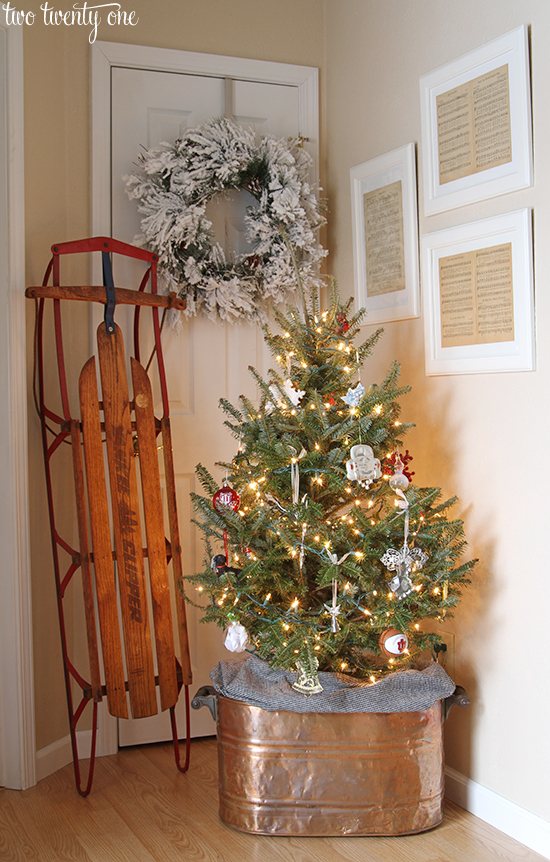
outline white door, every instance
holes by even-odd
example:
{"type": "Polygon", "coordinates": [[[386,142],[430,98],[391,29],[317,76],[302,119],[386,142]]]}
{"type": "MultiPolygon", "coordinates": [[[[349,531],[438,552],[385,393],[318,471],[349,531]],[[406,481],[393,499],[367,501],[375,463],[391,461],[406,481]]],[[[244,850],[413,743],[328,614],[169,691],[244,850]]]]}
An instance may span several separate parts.
{"type": "MultiPolygon", "coordinates": [[[[155,70],[112,66],[110,206],[112,211],[111,236],[131,243],[141,227],[136,203],[127,199],[123,177],[131,172],[140,149],[164,141],[173,142],[186,131],[213,117],[228,115],[240,123],[255,127],[258,133],[289,137],[304,133],[301,117],[303,93],[299,85],[241,78],[216,74],[187,74],[155,70]]],[[[252,364],[263,374],[269,362],[259,327],[218,325],[203,318],[185,319],[182,331],[164,330],[163,342],[168,381],[184,573],[191,574],[202,568],[203,550],[201,538],[190,522],[193,515],[189,494],[195,489],[195,465],[201,461],[221,483],[223,475],[213,463],[233,458],[237,444],[223,425],[224,415],[217,405],[221,396],[235,403],[242,392],[254,400],[258,393],[247,367],[252,364]]],[[[187,606],[194,689],[210,683],[209,672],[220,659],[232,658],[223,646],[223,633],[218,627],[199,624],[201,612],[187,606]]],[[[119,745],[128,745],[171,738],[168,713],[160,714],[151,718],[119,721],[119,745]]],[[[222,205],[216,221],[219,241],[224,236],[236,253],[243,240],[240,225],[245,193],[238,193],[228,205],[222,205]]],[[[115,259],[115,284],[137,286],[134,261],[115,259]]],[[[212,735],[216,729],[207,709],[192,713],[192,736],[212,735]]],[[[181,699],[177,711],[179,728],[184,729],[184,705],[181,699]]],[[[117,309],[117,321],[124,327],[121,309],[117,309]]]]}

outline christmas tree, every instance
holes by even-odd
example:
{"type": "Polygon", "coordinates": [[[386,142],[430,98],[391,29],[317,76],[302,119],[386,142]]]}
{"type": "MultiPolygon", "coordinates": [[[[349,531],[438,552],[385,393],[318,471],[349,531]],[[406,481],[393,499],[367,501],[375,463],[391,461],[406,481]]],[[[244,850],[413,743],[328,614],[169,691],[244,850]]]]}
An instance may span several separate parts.
{"type": "Polygon", "coordinates": [[[203,619],[228,629],[226,644],[230,649],[246,648],[275,667],[298,670],[295,687],[307,694],[320,690],[316,668],[353,675],[374,682],[390,672],[415,666],[441,639],[420,622],[449,615],[459,599],[461,585],[467,583],[473,562],[461,562],[465,544],[462,521],[447,517],[455,498],[442,502],[440,489],[416,487],[411,480],[409,451],[403,452],[403,435],[411,425],[401,424],[399,398],[409,390],[399,384],[399,365],[394,362],[380,384],[363,383],[364,364],[380,336],[380,329],[356,347],[363,311],[351,315],[351,300],[343,304],[333,283],[329,309],[322,311],[316,292],[303,299],[303,307],[274,312],[280,334],[265,326],[264,335],[277,365],[267,382],[251,367],[261,394],[259,407],[242,396],[238,408],[222,398],[225,423],[239,444],[232,463],[220,463],[227,473],[222,489],[202,464],[196,470],[205,495],[193,495],[196,519],[206,542],[205,570],[187,579],[211,598],[203,619]]]}

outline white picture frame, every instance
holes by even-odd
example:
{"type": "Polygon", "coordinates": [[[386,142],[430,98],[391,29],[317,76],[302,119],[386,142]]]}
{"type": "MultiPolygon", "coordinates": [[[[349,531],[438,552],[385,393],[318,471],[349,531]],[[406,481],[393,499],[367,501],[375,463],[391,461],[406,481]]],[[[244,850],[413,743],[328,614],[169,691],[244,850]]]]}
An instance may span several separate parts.
{"type": "MultiPolygon", "coordinates": [[[[533,371],[535,367],[534,290],[533,275],[532,213],[528,208],[517,211],[438,231],[422,236],[421,242],[425,328],[425,348],[426,370],[427,376],[495,372],[533,371]],[[452,332],[453,318],[446,306],[445,334],[442,325],[441,276],[447,261],[454,263],[463,259],[470,253],[481,251],[485,256],[510,245],[511,287],[507,295],[506,285],[501,293],[504,299],[499,299],[499,285],[494,286],[491,301],[496,311],[497,327],[502,324],[506,302],[513,317],[507,339],[485,343],[463,344],[457,346],[445,344],[446,333],[452,332]]],[[[476,316],[488,313],[488,294],[478,294],[477,285],[473,289],[476,316]]],[[[454,296],[454,320],[460,320],[456,297],[463,288],[459,286],[455,292],[444,294],[444,305],[446,297],[454,296]]],[[[500,276],[498,266],[491,275],[496,283],[500,276]]],[[[485,286],[489,283],[485,269],[485,286]]],[[[450,280],[448,289],[453,290],[450,280]]]]}
{"type": "Polygon", "coordinates": [[[409,144],[354,167],[350,171],[352,212],[353,251],[356,308],[365,308],[368,314],[366,324],[375,324],[420,317],[420,297],[418,235],[418,222],[415,143],[409,144]],[[365,207],[377,206],[386,194],[393,195],[393,204],[384,208],[390,223],[389,239],[387,243],[380,233],[376,239],[376,248],[367,250],[369,236],[366,230],[365,207]],[[384,263],[389,274],[391,266],[399,277],[393,281],[383,281],[383,274],[375,285],[373,260],[377,253],[381,260],[381,252],[387,247],[395,263],[384,263]]]}
{"type": "MultiPolygon", "coordinates": [[[[531,186],[533,182],[533,166],[528,27],[523,25],[502,36],[420,78],[424,207],[424,212],[427,216],[531,186]],[[479,161],[472,172],[454,179],[448,152],[446,162],[443,151],[440,174],[438,114],[438,98],[442,109],[441,100],[454,94],[456,105],[459,94],[463,96],[468,85],[477,86],[483,80],[488,82],[485,91],[486,105],[492,98],[497,114],[503,102],[497,91],[497,80],[493,81],[492,96],[489,87],[489,78],[507,69],[509,108],[502,108],[500,142],[506,141],[506,161],[484,169],[479,161]]],[[[476,148],[470,138],[471,158],[481,159],[483,150],[492,150],[494,161],[498,161],[499,133],[493,129],[492,135],[485,133],[485,147],[479,146],[478,155],[474,155],[476,148]]],[[[442,145],[451,148],[454,140],[457,158],[462,154],[459,136],[464,132],[457,131],[459,112],[454,113],[456,125],[447,126],[448,134],[453,136],[453,140],[443,141],[444,115],[441,116],[442,145]]],[[[479,116],[477,121],[473,119],[473,104],[471,110],[472,136],[477,132],[481,138],[484,134],[479,116]]],[[[452,98],[448,99],[447,123],[453,123],[452,98]]],[[[455,173],[470,169],[455,161],[455,173]]]]}

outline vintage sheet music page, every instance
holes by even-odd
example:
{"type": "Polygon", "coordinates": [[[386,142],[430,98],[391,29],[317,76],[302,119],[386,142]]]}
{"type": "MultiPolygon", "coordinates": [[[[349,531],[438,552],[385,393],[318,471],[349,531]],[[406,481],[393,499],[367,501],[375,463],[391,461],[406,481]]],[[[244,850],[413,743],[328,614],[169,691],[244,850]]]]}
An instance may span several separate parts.
{"type": "Polygon", "coordinates": [[[512,151],[508,65],[506,64],[439,95],[437,101],[438,154],[439,162],[439,184],[443,184],[510,162],[512,158],[512,151]]]}
{"type": "Polygon", "coordinates": [[[371,297],[406,289],[404,243],[402,185],[401,180],[363,194],[367,288],[367,296],[371,297]]]}
{"type": "Polygon", "coordinates": [[[512,250],[511,242],[504,244],[440,258],[439,269],[441,326],[441,344],[442,348],[479,344],[514,341],[512,250]]]}

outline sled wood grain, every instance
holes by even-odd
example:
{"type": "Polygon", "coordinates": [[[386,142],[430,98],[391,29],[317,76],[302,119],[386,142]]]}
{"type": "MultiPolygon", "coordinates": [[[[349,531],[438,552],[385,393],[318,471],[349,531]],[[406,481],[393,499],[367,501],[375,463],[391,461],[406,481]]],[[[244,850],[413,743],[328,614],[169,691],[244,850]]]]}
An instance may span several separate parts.
{"type": "Polygon", "coordinates": [[[95,361],[93,356],[82,369],[79,385],[84,455],[88,493],[88,502],[94,562],[95,579],[108,708],[112,715],[123,718],[128,717],[125,689],[125,678],[120,637],[115,577],[105,476],[95,361]]]}
{"type": "Polygon", "coordinates": [[[137,483],[123,342],[121,330],[115,323],[115,332],[110,336],[102,322],[97,331],[97,338],[112,507],[112,511],[119,584],[119,593],[125,650],[128,686],[132,716],[136,718],[157,714],[153,658],[147,604],[137,483]]]}
{"type": "MultiPolygon", "coordinates": [[[[46,286],[29,286],[25,292],[26,298],[46,298],[76,300],[86,300],[105,304],[105,287],[93,285],[87,286],[74,286],[60,285],[46,286]]],[[[116,305],[124,305],[171,308],[179,310],[185,310],[187,302],[172,292],[168,295],[145,293],[131,289],[114,287],[116,305]]]]}
{"type": "Polygon", "coordinates": [[[166,548],[162,510],[162,499],[152,392],[149,378],[140,363],[132,356],[131,364],[138,449],[147,544],[147,552],[152,601],[155,637],[161,704],[162,711],[176,704],[178,697],[178,687],[173,635],[171,605],[166,556],[166,548]]]}

